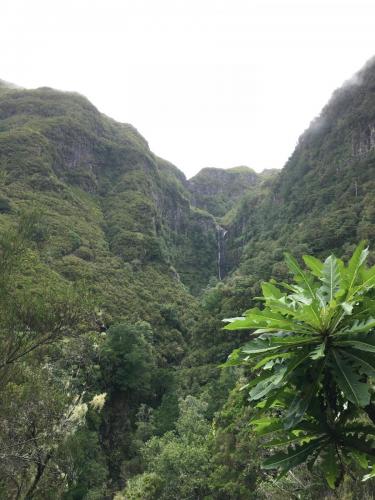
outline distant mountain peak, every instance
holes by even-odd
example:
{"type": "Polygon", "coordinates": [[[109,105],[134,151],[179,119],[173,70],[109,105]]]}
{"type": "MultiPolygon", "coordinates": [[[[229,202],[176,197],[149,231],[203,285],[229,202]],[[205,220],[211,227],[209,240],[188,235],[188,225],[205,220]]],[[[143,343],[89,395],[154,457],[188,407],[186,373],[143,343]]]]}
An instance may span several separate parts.
{"type": "Polygon", "coordinates": [[[261,182],[264,179],[252,169],[246,166],[231,167],[233,168],[224,169],[209,167],[204,168],[188,181],[189,189],[192,195],[192,200],[194,205],[211,213],[215,216],[220,217],[224,216],[245,193],[245,192],[261,182]]]}

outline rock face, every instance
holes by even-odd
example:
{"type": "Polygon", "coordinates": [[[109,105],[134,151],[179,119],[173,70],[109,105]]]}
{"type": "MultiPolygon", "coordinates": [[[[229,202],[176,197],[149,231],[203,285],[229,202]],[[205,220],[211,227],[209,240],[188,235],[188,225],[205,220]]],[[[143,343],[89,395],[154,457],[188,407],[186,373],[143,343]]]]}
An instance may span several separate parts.
{"type": "Polygon", "coordinates": [[[202,169],[199,173],[188,181],[188,188],[192,197],[192,203],[196,206],[207,211],[216,217],[222,217],[228,212],[247,190],[260,182],[259,176],[251,169],[247,167],[235,167],[230,169],[206,168],[202,169]]]}
{"type": "Polygon", "coordinates": [[[12,215],[32,198],[37,200],[44,210],[48,207],[48,225],[52,228],[50,241],[56,267],[67,277],[84,274],[89,262],[93,263],[105,246],[111,255],[132,266],[167,266],[174,277],[182,282],[192,293],[197,294],[214,278],[222,279],[232,267],[228,262],[227,241],[232,243],[225,222],[220,222],[223,228],[218,231],[218,218],[228,214],[248,192],[261,186],[265,179],[273,175],[272,170],[259,175],[247,167],[238,167],[225,170],[210,168],[205,169],[188,181],[178,168],[153,154],[144,138],[131,125],[118,123],[102,114],[84,97],[76,93],[56,91],[47,87],[34,90],[21,89],[0,80],[0,173],[5,182],[0,185],[0,197],[5,208],[2,212],[12,215]],[[93,235],[86,235],[87,214],[95,214],[96,223],[100,222],[100,246],[93,235]],[[70,251],[67,233],[75,233],[74,239],[84,243],[70,251]]]}
{"type": "MultiPolygon", "coordinates": [[[[57,236],[50,239],[55,253],[62,253],[57,267],[67,276],[73,276],[72,259],[64,236],[66,231],[59,228],[61,215],[78,209],[72,202],[63,208],[63,201],[80,198],[80,208],[75,212],[76,216],[95,210],[102,234],[111,256],[119,257],[125,264],[170,266],[171,272],[196,295],[214,278],[222,278],[227,272],[225,227],[221,232],[217,231],[218,223],[215,219],[228,213],[250,189],[257,187],[271,173],[257,174],[246,166],[224,170],[204,169],[188,182],[177,167],[153,154],[144,138],[131,125],[118,123],[102,114],[84,97],[76,93],[60,92],[47,88],[33,90],[21,89],[0,80],[0,171],[6,182],[0,186],[0,195],[7,213],[20,207],[32,196],[44,207],[50,206],[49,222],[57,236]],[[62,238],[66,249],[58,249],[62,238]]],[[[75,266],[79,267],[78,256],[89,256],[86,261],[95,262],[97,242],[82,233],[83,221],[71,219],[65,223],[84,242],[83,249],[74,248],[75,266]]]]}
{"type": "MultiPolygon", "coordinates": [[[[146,141],[131,125],[118,123],[101,114],[86,98],[74,93],[59,92],[48,88],[33,90],[16,89],[6,86],[6,92],[0,93],[0,169],[6,182],[0,185],[0,194],[15,210],[32,197],[38,201],[44,209],[50,206],[49,223],[57,234],[50,242],[58,253],[59,238],[66,230],[59,228],[61,215],[76,210],[72,199],[80,199],[76,222],[70,218],[70,228],[94,254],[97,244],[91,235],[88,239],[83,231],[85,213],[96,211],[96,219],[101,221],[101,231],[111,254],[130,264],[138,261],[142,265],[169,266],[194,293],[198,293],[217,272],[216,258],[217,254],[216,227],[213,217],[191,206],[185,176],[173,165],[156,157],[150,150],[146,141]],[[62,208],[63,199],[70,200],[70,206],[62,208]]],[[[63,261],[58,265],[64,269],[63,261]]]]}

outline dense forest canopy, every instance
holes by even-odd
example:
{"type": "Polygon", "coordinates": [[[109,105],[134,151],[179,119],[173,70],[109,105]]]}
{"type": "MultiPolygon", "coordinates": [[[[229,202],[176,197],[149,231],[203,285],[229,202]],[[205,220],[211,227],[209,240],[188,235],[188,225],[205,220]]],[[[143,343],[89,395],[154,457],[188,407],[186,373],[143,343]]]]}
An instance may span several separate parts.
{"type": "Polygon", "coordinates": [[[131,125],[118,123],[102,114],[84,96],[42,88],[28,91],[0,80],[0,481],[0,497],[12,499],[239,499],[318,498],[369,499],[374,497],[374,336],[373,288],[362,285],[372,278],[375,261],[375,61],[369,61],[352,83],[340,88],[302,136],[284,168],[257,173],[250,168],[205,169],[189,180],[172,164],[152,154],[145,139],[131,125]],[[285,346],[291,331],[305,338],[303,346],[298,343],[285,346]],[[267,430],[281,428],[283,435],[270,441],[267,430]],[[225,318],[242,318],[223,328],[225,318]],[[268,310],[274,323],[264,319],[268,310]]]}

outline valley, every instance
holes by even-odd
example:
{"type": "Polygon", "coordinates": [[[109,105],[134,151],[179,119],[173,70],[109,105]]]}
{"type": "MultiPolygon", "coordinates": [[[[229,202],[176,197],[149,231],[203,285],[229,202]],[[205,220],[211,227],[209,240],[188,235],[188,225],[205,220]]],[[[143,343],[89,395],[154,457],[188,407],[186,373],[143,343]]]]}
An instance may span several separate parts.
{"type": "MultiPolygon", "coordinates": [[[[221,368],[230,354],[248,339],[248,331],[232,332],[223,329],[223,318],[236,317],[258,304],[263,280],[290,281],[284,258],[286,250],[299,259],[304,253],[323,259],[332,253],[347,262],[361,239],[369,244],[369,265],[375,264],[375,60],[371,61],[359,72],[355,81],[335,91],[327,105],[301,136],[285,167],[257,172],[244,165],[226,169],[204,168],[190,180],[174,165],[154,154],[134,126],[117,122],[99,112],[84,96],[48,88],[22,89],[0,80],[0,278],[1,282],[0,357],[2,404],[0,411],[0,497],[12,499],[204,499],[229,500],[333,497],[330,489],[320,475],[311,475],[305,466],[275,482],[275,474],[260,467],[268,452],[248,424],[253,412],[245,391],[240,390],[251,378],[249,370],[238,367],[221,368]]],[[[337,493],[343,500],[374,498],[374,480],[363,483],[348,474],[337,493]]]]}

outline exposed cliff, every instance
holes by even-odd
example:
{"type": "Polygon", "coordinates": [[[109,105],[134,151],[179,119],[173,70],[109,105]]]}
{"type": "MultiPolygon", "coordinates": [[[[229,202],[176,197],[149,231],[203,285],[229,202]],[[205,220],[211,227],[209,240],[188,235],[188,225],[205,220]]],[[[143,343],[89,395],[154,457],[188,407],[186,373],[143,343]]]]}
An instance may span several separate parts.
{"type": "MultiPolygon", "coordinates": [[[[129,264],[139,261],[141,266],[151,263],[174,267],[173,276],[180,276],[182,281],[196,294],[217,273],[216,258],[216,228],[212,217],[191,208],[184,175],[171,164],[155,157],[144,138],[130,125],[118,123],[103,115],[86,99],[78,94],[58,92],[47,88],[32,90],[11,89],[7,85],[7,92],[0,97],[0,165],[5,181],[1,187],[2,194],[14,209],[13,213],[31,197],[50,208],[47,225],[52,234],[50,245],[56,255],[55,263],[64,274],[66,259],[72,266],[70,249],[61,249],[65,230],[59,226],[66,216],[64,224],[82,240],[93,255],[91,262],[96,260],[98,238],[92,234],[88,237],[82,218],[85,211],[95,211],[95,224],[100,223],[101,247],[107,247],[110,254],[129,264]]],[[[80,268],[80,260],[75,260],[76,267],[80,268]]],[[[75,257],[82,260],[76,252],[75,257]]]]}

